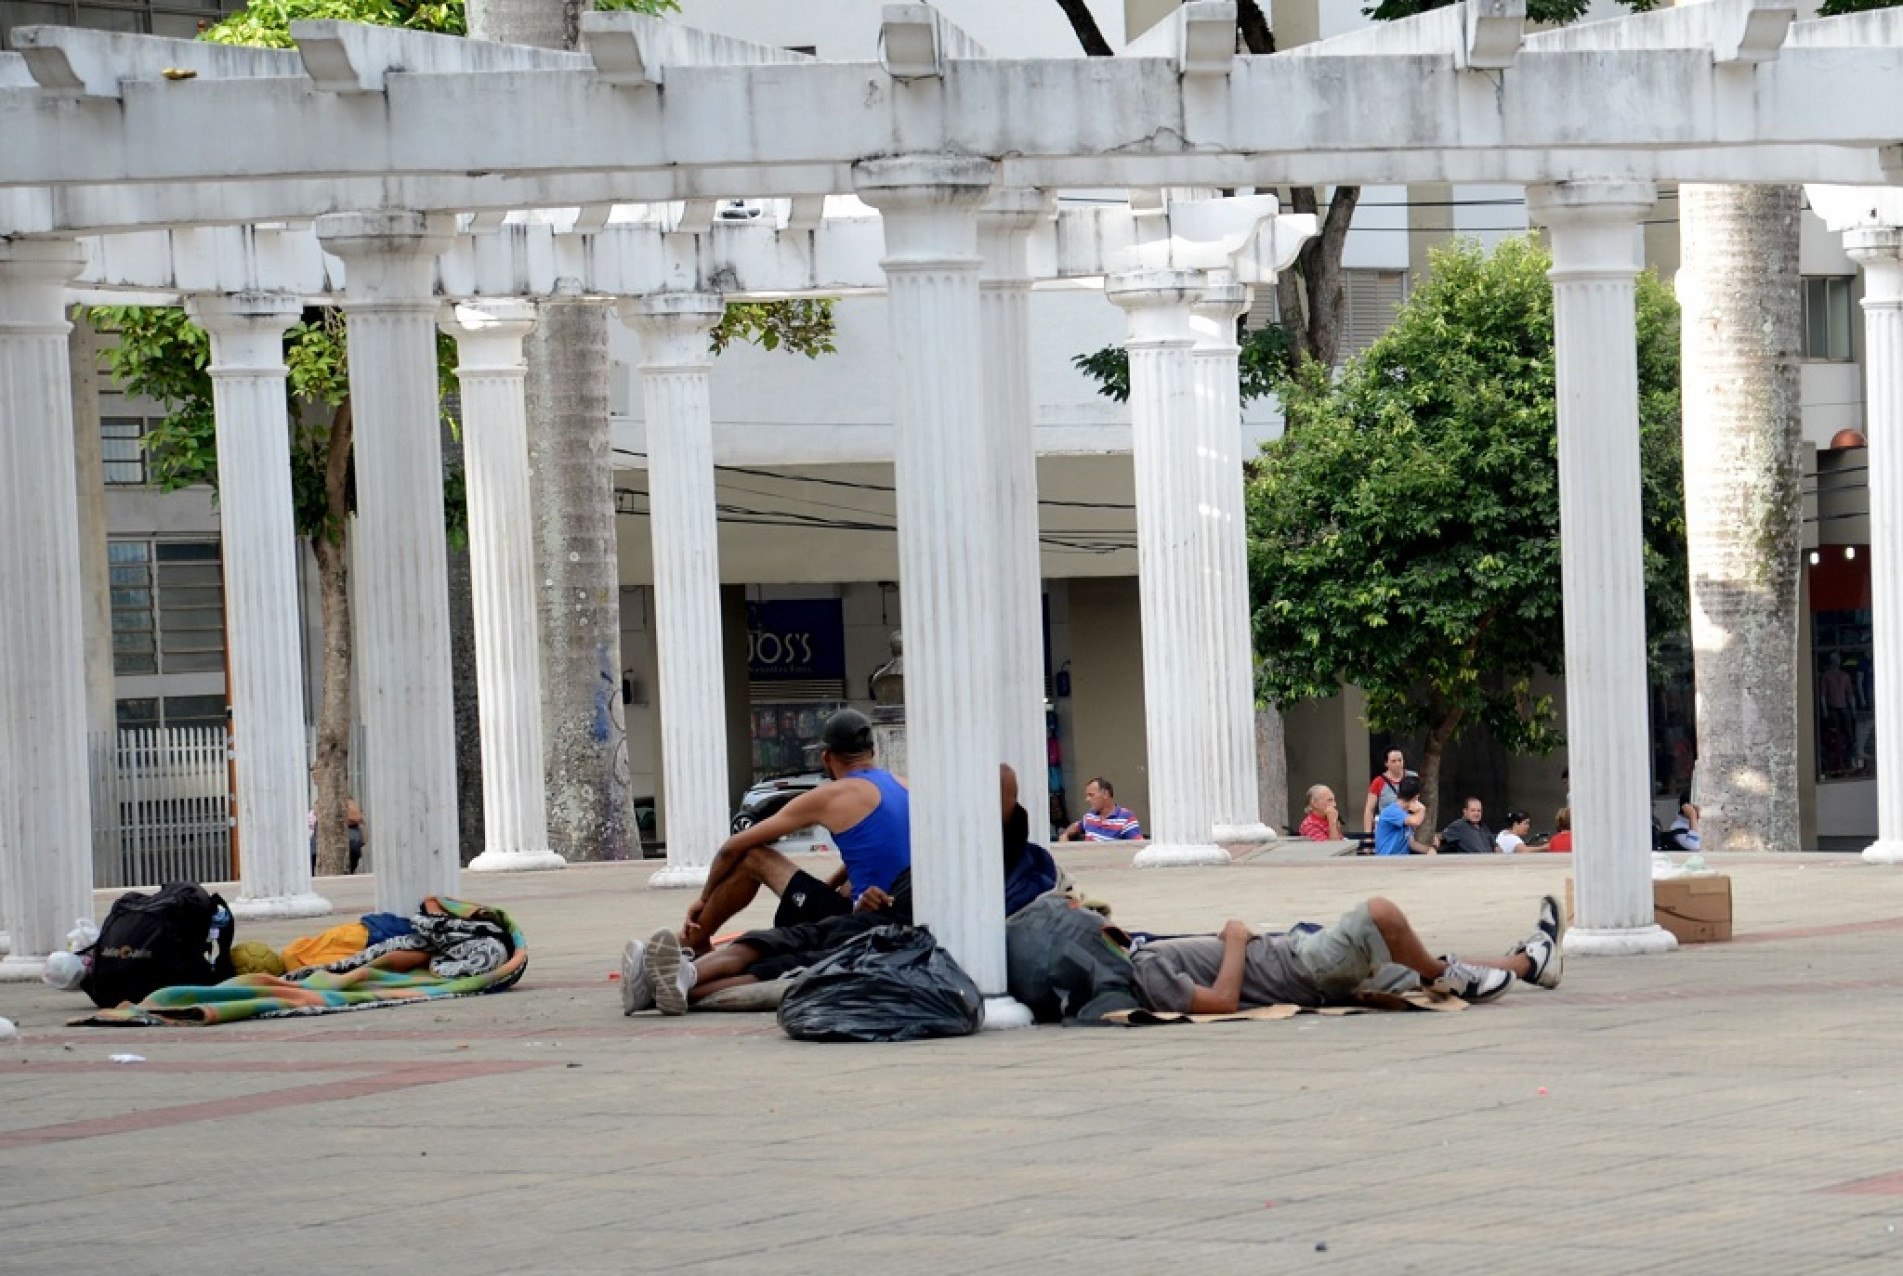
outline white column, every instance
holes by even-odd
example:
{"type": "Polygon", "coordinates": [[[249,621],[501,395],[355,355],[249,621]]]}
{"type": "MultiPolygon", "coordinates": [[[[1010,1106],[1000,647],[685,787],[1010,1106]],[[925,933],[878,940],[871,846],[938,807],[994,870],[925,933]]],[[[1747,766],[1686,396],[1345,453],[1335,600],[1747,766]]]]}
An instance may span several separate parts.
{"type": "Polygon", "coordinates": [[[1217,764],[1210,693],[1203,667],[1217,656],[1205,643],[1199,539],[1196,380],[1193,355],[1192,307],[1206,285],[1202,272],[1155,270],[1114,275],[1105,285],[1108,298],[1126,311],[1138,533],[1139,585],[1150,808],[1143,816],[1151,841],[1132,861],[1138,867],[1225,864],[1231,857],[1212,841],[1216,815],[1212,777],[1217,764]]]}
{"type": "Polygon", "coordinates": [[[354,629],[359,692],[365,713],[366,818],[372,830],[378,909],[407,914],[429,895],[456,894],[459,874],[442,466],[432,260],[448,242],[447,227],[418,212],[325,214],[316,224],[324,250],[344,260],[347,274],[343,305],[348,325],[356,481],[354,629]]]}
{"type": "Polygon", "coordinates": [[[982,345],[976,208],[989,194],[995,166],[979,158],[932,156],[866,161],[854,167],[859,197],[882,212],[889,320],[897,372],[896,471],[899,549],[907,651],[906,686],[915,913],[976,982],[986,998],[985,1026],[996,1028],[1028,1025],[1029,1012],[1006,993],[1002,871],[993,817],[998,808],[1000,654],[994,628],[996,539],[1000,534],[999,486],[971,453],[972,423],[983,420],[982,345]]]}
{"type": "Polygon", "coordinates": [[[710,334],[725,309],[717,294],[658,294],[621,303],[620,314],[639,336],[647,440],[650,519],[654,582],[654,618],[661,727],[667,866],[648,878],[654,888],[700,888],[714,854],[728,834],[730,792],[710,383],[710,334]]]}
{"type": "Polygon", "coordinates": [[[1029,258],[1030,234],[1054,212],[1051,196],[1036,190],[1012,189],[998,192],[979,213],[979,241],[982,258],[980,302],[985,398],[983,456],[999,489],[994,598],[990,613],[998,644],[1000,703],[998,755],[1019,775],[1020,800],[1030,814],[1035,841],[1048,823],[1048,758],[1044,706],[1044,651],[1036,441],[1033,422],[1029,315],[1032,273],[1029,258]]]}
{"type": "Polygon", "coordinates": [[[1195,298],[1192,321],[1198,497],[1196,507],[1197,556],[1201,564],[1204,633],[1208,654],[1202,665],[1207,677],[1215,766],[1211,774],[1215,820],[1213,836],[1218,843],[1258,843],[1276,840],[1276,833],[1261,821],[1258,799],[1255,696],[1244,502],[1237,323],[1250,304],[1250,289],[1235,281],[1216,281],[1195,298]]]}
{"type": "Polygon", "coordinates": [[[64,286],[80,270],[84,254],[72,241],[0,240],[0,600],[0,791],[0,900],[4,900],[11,952],[0,961],[0,981],[37,978],[47,955],[62,948],[76,918],[92,916],[92,875],[80,558],[64,286]]]}
{"type": "Polygon", "coordinates": [[[1864,271],[1864,286],[1867,449],[1875,675],[1878,694],[1873,697],[1877,749],[1878,838],[1862,852],[1866,861],[1903,864],[1903,789],[1903,750],[1893,742],[1903,741],[1903,672],[1903,460],[1903,227],[1869,227],[1845,232],[1844,248],[1864,271]]]}
{"type": "Polygon", "coordinates": [[[284,337],[303,309],[297,298],[268,294],[192,297],[187,309],[210,340],[223,554],[240,890],[231,907],[239,917],[310,917],[330,913],[330,902],[312,891],[307,818],[308,779],[301,680],[296,531],[292,496],[284,337]]]}
{"type": "Polygon", "coordinates": [[[1560,501],[1570,795],[1575,833],[1576,920],[1565,941],[1569,953],[1620,955],[1667,951],[1677,946],[1673,935],[1655,924],[1651,881],[1645,636],[1634,280],[1643,263],[1639,221],[1655,203],[1651,183],[1564,183],[1528,188],[1529,212],[1550,230],[1553,254],[1560,501]]]}
{"type": "Polygon", "coordinates": [[[484,873],[562,869],[567,862],[549,847],[543,767],[543,741],[540,702],[541,672],[534,576],[534,527],[530,496],[523,342],[535,323],[535,307],[528,302],[503,300],[455,307],[444,329],[456,338],[464,452],[483,782],[484,850],[467,867],[484,873]]]}

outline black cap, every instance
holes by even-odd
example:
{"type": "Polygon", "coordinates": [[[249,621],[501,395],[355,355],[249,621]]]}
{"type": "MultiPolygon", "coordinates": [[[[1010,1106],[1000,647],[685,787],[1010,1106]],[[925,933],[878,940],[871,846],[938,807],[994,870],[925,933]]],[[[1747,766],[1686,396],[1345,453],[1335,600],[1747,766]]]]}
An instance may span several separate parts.
{"type": "Polygon", "coordinates": [[[837,755],[848,756],[870,753],[873,749],[872,724],[866,716],[856,710],[848,708],[835,713],[827,719],[822,732],[822,742],[827,750],[837,755]]]}

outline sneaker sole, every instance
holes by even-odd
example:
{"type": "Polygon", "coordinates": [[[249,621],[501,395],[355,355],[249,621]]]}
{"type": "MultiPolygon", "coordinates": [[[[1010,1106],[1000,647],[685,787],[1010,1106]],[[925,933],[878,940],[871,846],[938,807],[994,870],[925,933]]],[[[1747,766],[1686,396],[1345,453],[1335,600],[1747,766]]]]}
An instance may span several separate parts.
{"type": "Polygon", "coordinates": [[[672,931],[663,930],[650,939],[648,951],[648,976],[656,1007],[663,1015],[678,1016],[686,1013],[687,1001],[679,986],[679,972],[683,955],[678,936],[672,931]]]}
{"type": "Polygon", "coordinates": [[[624,949],[621,961],[621,998],[624,1016],[630,1016],[653,1006],[647,982],[646,960],[636,962],[639,942],[630,940],[624,949]]]}
{"type": "Polygon", "coordinates": [[[1564,911],[1557,896],[1548,895],[1543,898],[1543,905],[1550,906],[1554,920],[1554,926],[1551,932],[1552,951],[1548,965],[1537,982],[1539,986],[1549,990],[1556,988],[1561,980],[1564,960],[1563,943],[1568,926],[1564,911]]]}

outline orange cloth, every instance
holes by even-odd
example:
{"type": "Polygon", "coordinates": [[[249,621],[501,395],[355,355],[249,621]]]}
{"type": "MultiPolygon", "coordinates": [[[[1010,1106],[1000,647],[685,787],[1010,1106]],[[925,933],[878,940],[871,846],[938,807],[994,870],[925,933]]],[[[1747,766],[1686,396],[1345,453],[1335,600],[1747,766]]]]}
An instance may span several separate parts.
{"type": "Polygon", "coordinates": [[[355,954],[369,945],[369,930],[360,922],[334,927],[315,936],[306,936],[292,941],[282,949],[283,962],[289,971],[309,966],[327,964],[355,954]]]}
{"type": "Polygon", "coordinates": [[[1560,853],[1565,853],[1573,851],[1572,838],[1572,831],[1568,829],[1557,832],[1551,838],[1547,848],[1549,852],[1560,853]]]}

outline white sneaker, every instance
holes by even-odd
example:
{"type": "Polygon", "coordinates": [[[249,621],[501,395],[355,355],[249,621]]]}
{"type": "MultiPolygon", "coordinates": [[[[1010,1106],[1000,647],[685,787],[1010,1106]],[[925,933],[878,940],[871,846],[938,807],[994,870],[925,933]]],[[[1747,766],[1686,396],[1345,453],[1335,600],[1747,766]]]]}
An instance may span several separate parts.
{"type": "Polygon", "coordinates": [[[677,934],[671,930],[662,930],[655,933],[647,943],[647,981],[654,1005],[663,1015],[677,1016],[686,1013],[688,1006],[688,994],[696,981],[696,972],[692,958],[684,954],[677,934]]]}
{"type": "Polygon", "coordinates": [[[1475,1004],[1493,1000],[1503,995],[1512,985],[1515,976],[1502,969],[1475,966],[1458,960],[1449,960],[1443,972],[1431,985],[1436,989],[1475,1004]]]}
{"type": "Polygon", "coordinates": [[[1534,933],[1513,947],[1509,955],[1527,955],[1532,966],[1525,980],[1547,989],[1556,988],[1560,983],[1563,970],[1563,940],[1566,928],[1564,916],[1558,898],[1549,895],[1542,898],[1534,933]]]}
{"type": "Polygon", "coordinates": [[[647,944],[639,940],[630,940],[626,946],[621,961],[620,990],[624,1017],[653,1008],[655,1001],[648,979],[647,944]]]}

